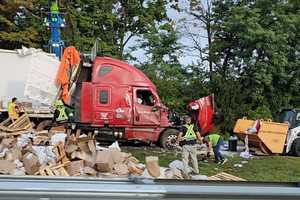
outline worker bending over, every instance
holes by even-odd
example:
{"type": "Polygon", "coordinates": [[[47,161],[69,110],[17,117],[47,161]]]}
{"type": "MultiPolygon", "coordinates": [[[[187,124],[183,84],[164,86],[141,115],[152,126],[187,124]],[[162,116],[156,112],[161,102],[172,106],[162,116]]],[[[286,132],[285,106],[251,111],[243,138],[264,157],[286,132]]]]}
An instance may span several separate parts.
{"type": "Polygon", "coordinates": [[[197,157],[197,147],[196,149],[197,139],[201,141],[201,137],[199,132],[197,128],[192,121],[190,116],[185,116],[185,124],[180,128],[180,132],[177,138],[177,144],[181,146],[182,146],[182,158],[184,170],[183,171],[185,176],[189,178],[189,171],[188,173],[189,164],[188,166],[189,161],[189,157],[191,158],[193,171],[194,173],[199,174],[198,162],[197,157]]]}
{"type": "Polygon", "coordinates": [[[17,98],[15,97],[13,97],[11,102],[8,105],[8,112],[9,116],[13,122],[19,118],[20,111],[19,110],[17,103],[17,98]]]}
{"type": "Polygon", "coordinates": [[[207,158],[208,156],[209,158],[212,151],[212,149],[214,154],[215,160],[215,162],[222,165],[226,163],[227,162],[227,158],[224,159],[224,158],[221,153],[221,147],[223,144],[223,139],[219,134],[213,133],[204,137],[203,142],[207,144],[208,148],[207,158]]]}

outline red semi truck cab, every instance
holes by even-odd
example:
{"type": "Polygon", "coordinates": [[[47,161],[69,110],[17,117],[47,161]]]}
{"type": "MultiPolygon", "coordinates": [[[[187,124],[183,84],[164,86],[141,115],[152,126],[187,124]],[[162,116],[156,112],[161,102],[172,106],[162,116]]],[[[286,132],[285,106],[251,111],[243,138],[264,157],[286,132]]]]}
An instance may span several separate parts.
{"type": "Polygon", "coordinates": [[[146,75],[136,68],[122,61],[107,57],[97,57],[94,61],[92,67],[92,74],[90,82],[82,82],[80,104],[80,123],[85,124],[92,127],[98,135],[103,137],[110,136],[127,140],[139,140],[153,142],[158,141],[161,133],[170,126],[168,118],[168,109],[162,103],[159,97],[155,86],[146,75]]]}
{"type": "Polygon", "coordinates": [[[170,124],[168,117],[169,111],[167,107],[162,103],[155,86],[147,76],[138,69],[122,61],[107,57],[96,57],[93,61],[90,78],[81,83],[80,92],[76,98],[79,98],[80,103],[76,108],[80,107],[76,115],[77,123],[80,127],[80,129],[95,133],[98,138],[112,140],[113,139],[124,140],[138,140],[146,142],[159,142],[163,147],[167,147],[175,141],[178,130],[170,124]]]}

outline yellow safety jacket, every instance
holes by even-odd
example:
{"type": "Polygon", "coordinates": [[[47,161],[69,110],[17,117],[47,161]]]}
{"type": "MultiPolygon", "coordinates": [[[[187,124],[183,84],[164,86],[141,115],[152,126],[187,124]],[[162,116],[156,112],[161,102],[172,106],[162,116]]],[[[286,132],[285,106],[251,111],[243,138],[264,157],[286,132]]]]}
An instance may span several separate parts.
{"type": "Polygon", "coordinates": [[[16,103],[11,103],[13,102],[9,103],[8,108],[8,113],[10,118],[15,120],[16,119],[20,118],[19,117],[19,115],[16,110],[16,103]]]}
{"type": "Polygon", "coordinates": [[[189,141],[190,140],[196,140],[197,138],[196,134],[194,130],[194,124],[189,124],[191,125],[185,124],[187,125],[183,125],[185,126],[187,130],[184,136],[183,135],[183,140],[189,141]]]}

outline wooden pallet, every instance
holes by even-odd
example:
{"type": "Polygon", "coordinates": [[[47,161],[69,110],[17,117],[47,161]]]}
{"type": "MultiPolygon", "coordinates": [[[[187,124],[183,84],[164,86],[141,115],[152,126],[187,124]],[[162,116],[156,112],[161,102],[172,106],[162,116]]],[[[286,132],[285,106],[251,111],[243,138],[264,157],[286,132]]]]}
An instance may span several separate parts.
{"type": "Polygon", "coordinates": [[[54,145],[54,149],[53,150],[57,157],[57,162],[58,164],[62,164],[68,162],[69,162],[69,160],[66,155],[64,144],[61,142],[55,146],[54,145]]]}
{"type": "Polygon", "coordinates": [[[32,128],[32,125],[30,120],[27,114],[23,114],[22,116],[17,119],[18,120],[13,121],[9,118],[3,121],[0,125],[0,130],[7,132],[15,132],[25,130],[32,128]]]}
{"type": "Polygon", "coordinates": [[[70,161],[66,162],[62,164],[54,166],[49,166],[41,167],[37,173],[34,175],[51,176],[70,176],[67,171],[66,172],[65,166],[71,162],[68,162],[70,161]]]}
{"type": "Polygon", "coordinates": [[[23,114],[22,116],[18,118],[18,119],[8,126],[8,128],[15,129],[27,129],[32,128],[32,125],[30,120],[27,114],[23,114]]]}
{"type": "Polygon", "coordinates": [[[246,180],[241,178],[224,172],[220,173],[219,173],[213,176],[211,176],[207,179],[210,180],[225,181],[248,181],[246,180]]]}

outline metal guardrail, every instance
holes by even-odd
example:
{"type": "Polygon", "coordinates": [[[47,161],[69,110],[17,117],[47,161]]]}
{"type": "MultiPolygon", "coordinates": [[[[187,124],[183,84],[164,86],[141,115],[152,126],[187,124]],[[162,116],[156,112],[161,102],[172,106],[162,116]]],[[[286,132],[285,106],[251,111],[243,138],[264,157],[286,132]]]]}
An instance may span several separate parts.
{"type": "Polygon", "coordinates": [[[0,199],[34,199],[45,200],[68,199],[124,199],[128,200],[133,199],[212,199],[232,200],[247,199],[256,200],[269,199],[276,200],[283,199],[287,200],[291,199],[300,200],[300,188],[298,184],[294,183],[262,183],[240,182],[225,182],[203,181],[165,180],[133,179],[132,180],[118,179],[110,179],[110,180],[91,178],[77,178],[55,177],[34,177],[30,176],[22,177],[0,176],[0,199]]]}

